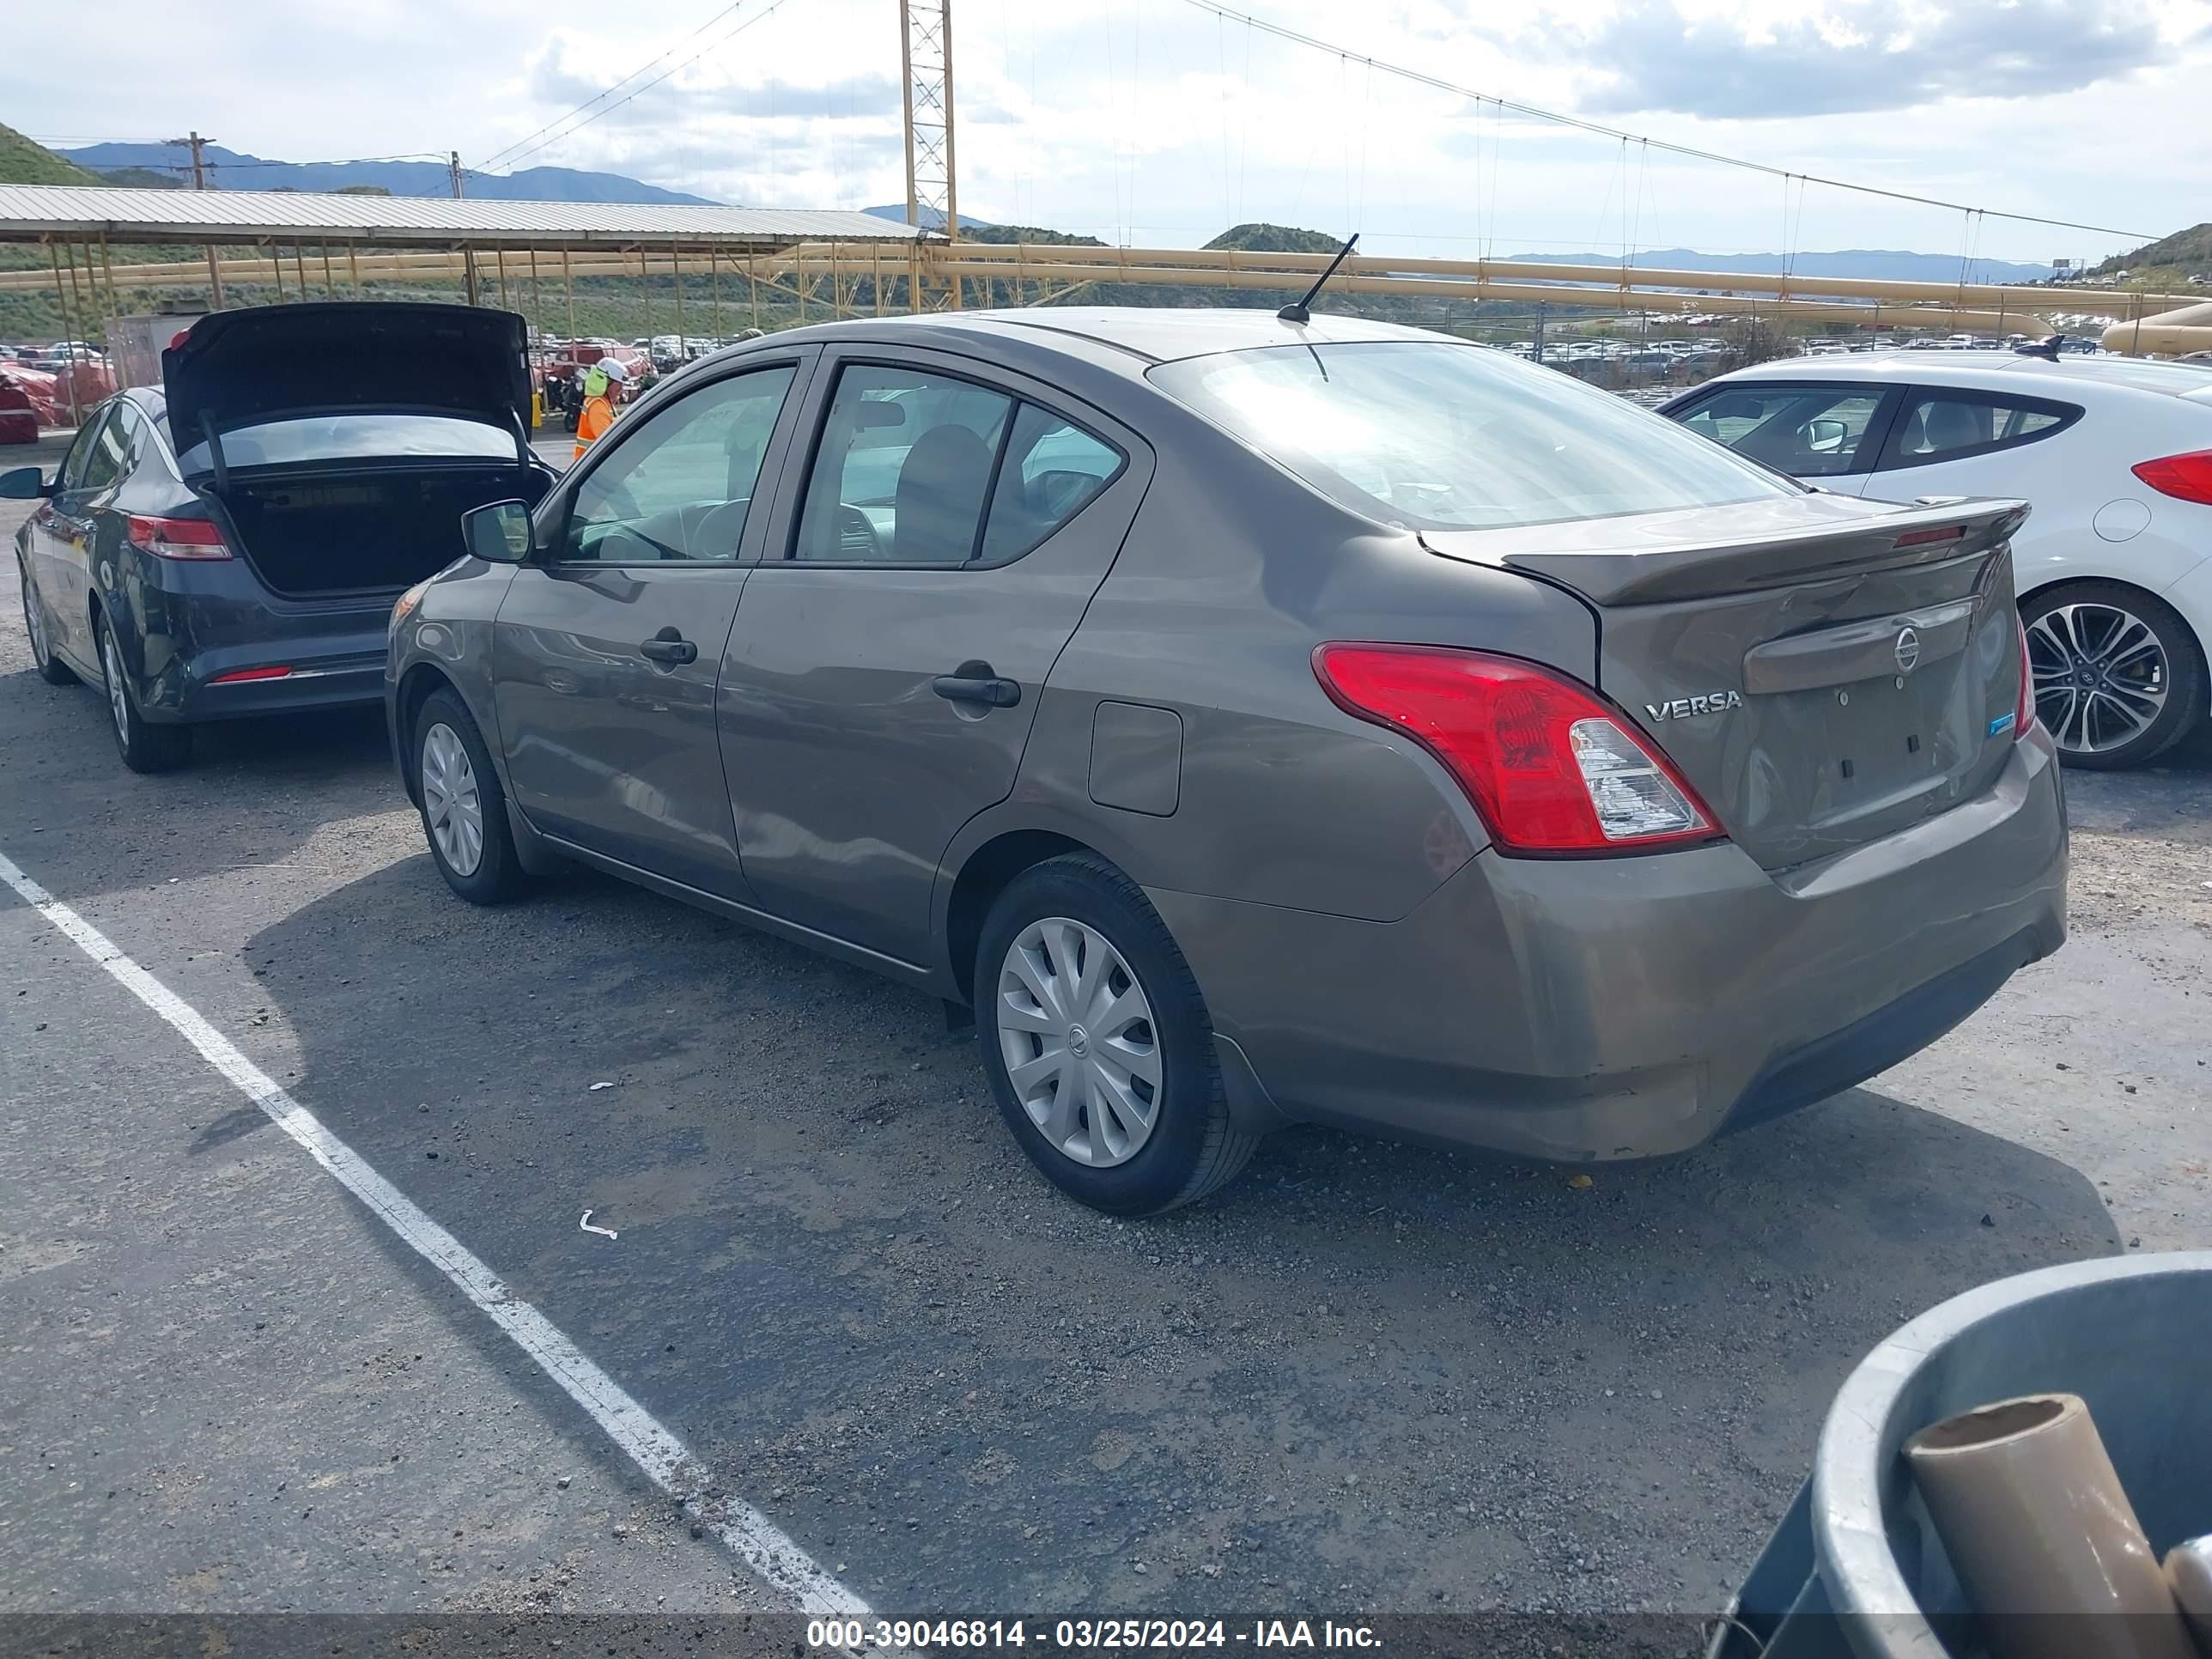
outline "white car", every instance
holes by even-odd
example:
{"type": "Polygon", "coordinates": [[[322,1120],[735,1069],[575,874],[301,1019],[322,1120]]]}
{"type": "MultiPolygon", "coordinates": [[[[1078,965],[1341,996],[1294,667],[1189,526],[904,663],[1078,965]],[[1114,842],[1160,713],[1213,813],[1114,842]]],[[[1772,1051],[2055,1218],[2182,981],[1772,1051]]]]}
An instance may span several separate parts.
{"type": "Polygon", "coordinates": [[[1881,500],[1947,496],[2021,497],[2034,509],[2014,541],[2016,586],[2034,674],[2037,712],[2070,763],[2100,769],[2142,765],[2183,738],[2208,713],[2207,647],[2212,645],[2212,366],[2105,356],[1967,353],[1938,349],[1766,363],[1712,380],[1662,405],[1663,414],[1764,464],[1826,489],[1881,500]]]}

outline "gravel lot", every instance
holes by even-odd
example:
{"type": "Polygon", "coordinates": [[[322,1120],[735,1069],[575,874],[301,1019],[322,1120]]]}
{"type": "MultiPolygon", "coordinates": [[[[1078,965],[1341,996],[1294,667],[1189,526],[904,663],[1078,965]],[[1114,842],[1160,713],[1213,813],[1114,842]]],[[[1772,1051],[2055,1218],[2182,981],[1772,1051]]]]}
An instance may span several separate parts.
{"type": "MultiPolygon", "coordinates": [[[[10,559],[0,580],[0,849],[161,979],[553,1321],[749,1500],[884,1613],[1714,1609],[1736,1583],[1804,1474],[1827,1398],[1860,1353],[1908,1316],[1970,1285],[2044,1263],[2129,1250],[2210,1246],[2212,747],[2140,776],[2076,776],[2073,939],[1954,1035],[1866,1088],[1680,1160],[1603,1170],[1582,1190],[1562,1174],[1302,1131],[1279,1136],[1217,1201],[1146,1224],[1094,1217],[1050,1194],[1003,1133],[972,1053],[929,1000],[611,881],[579,874],[497,913],[461,906],[434,874],[372,714],[213,731],[191,771],[140,779],[118,763],[94,692],[44,687],[29,671],[10,559]],[[618,1241],[579,1231],[586,1206],[618,1241]]],[[[708,1610],[774,1605],[734,1558],[691,1532],[564,1395],[162,1024],[32,910],[3,895],[0,924],[0,1610],[708,1610]]]]}

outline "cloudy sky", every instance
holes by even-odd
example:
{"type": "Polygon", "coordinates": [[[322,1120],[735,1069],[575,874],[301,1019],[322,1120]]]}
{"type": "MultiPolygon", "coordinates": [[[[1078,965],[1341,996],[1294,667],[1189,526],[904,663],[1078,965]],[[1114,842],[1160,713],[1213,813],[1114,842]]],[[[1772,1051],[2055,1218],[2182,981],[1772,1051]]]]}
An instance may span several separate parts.
{"type": "MultiPolygon", "coordinates": [[[[1363,251],[1466,254],[1686,246],[1714,252],[1880,246],[2027,259],[2097,256],[2212,216],[2212,0],[1237,0],[1228,20],[1188,0],[955,0],[961,205],[971,216],[1079,230],[1140,246],[1194,246],[1237,220],[1267,219],[1364,234],[1363,251]],[[1245,11],[1367,58],[1645,137],[1887,189],[2110,228],[2112,234],[2016,224],[1782,180],[1540,122],[1247,27],[1245,11]]],[[[57,69],[88,59],[82,8],[11,7],[0,118],[42,139],[161,139],[194,126],[234,149],[301,161],[459,149],[468,165],[602,167],[733,203],[860,206],[902,199],[897,5],[881,0],[369,0],[303,6],[296,0],[105,0],[94,69],[57,69]],[[568,112],[621,82],[593,121],[568,112]]]]}

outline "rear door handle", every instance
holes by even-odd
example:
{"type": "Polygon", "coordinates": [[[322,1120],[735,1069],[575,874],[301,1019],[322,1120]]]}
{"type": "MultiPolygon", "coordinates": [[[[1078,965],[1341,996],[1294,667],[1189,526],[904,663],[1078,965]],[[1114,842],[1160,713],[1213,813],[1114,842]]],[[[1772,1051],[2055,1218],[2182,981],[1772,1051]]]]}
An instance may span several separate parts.
{"type": "Polygon", "coordinates": [[[639,649],[645,657],[656,662],[673,665],[688,664],[696,660],[698,654],[696,645],[684,639],[676,627],[669,626],[662,628],[653,638],[641,643],[639,649]]]}
{"type": "Polygon", "coordinates": [[[994,708],[1012,708],[1018,703],[1021,691],[1017,682],[997,676],[988,662],[972,660],[962,663],[952,675],[937,677],[931,682],[934,694],[950,702],[974,703],[994,708]]]}

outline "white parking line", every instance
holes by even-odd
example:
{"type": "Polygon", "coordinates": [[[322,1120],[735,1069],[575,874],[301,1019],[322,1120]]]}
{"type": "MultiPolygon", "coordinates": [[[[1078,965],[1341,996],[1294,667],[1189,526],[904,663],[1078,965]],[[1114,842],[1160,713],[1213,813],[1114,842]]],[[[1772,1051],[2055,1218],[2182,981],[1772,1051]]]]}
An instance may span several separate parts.
{"type": "Polygon", "coordinates": [[[433,1265],[570,1395],[653,1484],[677,1499],[693,1521],[711,1529],[758,1575],[813,1616],[867,1619],[872,1610],[766,1516],[740,1500],[707,1498],[713,1477],[703,1463],[534,1307],[512,1295],[489,1267],[289,1095],[195,1010],[1,854],[0,879],[185,1039],[213,1066],[420,1255],[433,1265]]]}

